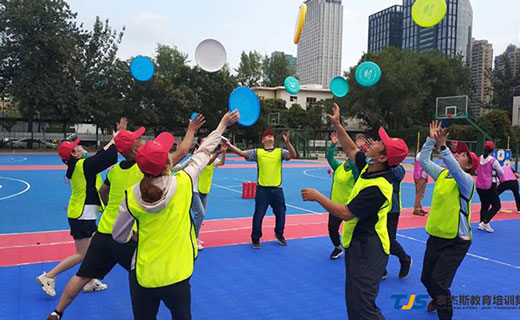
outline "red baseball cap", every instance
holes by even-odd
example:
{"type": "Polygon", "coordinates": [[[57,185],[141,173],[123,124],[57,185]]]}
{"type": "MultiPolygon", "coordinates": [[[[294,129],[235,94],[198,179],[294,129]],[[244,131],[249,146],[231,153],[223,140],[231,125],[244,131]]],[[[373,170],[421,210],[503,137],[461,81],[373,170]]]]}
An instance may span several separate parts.
{"type": "Polygon", "coordinates": [[[148,142],[139,148],[136,157],[136,161],[141,171],[146,174],[154,176],[159,176],[163,172],[168,160],[169,153],[175,142],[173,135],[167,132],[163,132],[157,136],[154,140],[148,142]]]}
{"type": "Polygon", "coordinates": [[[468,153],[469,156],[472,164],[471,173],[474,174],[478,168],[480,163],[480,160],[478,156],[474,153],[469,150],[469,148],[466,143],[459,143],[457,147],[457,153],[468,153]]]}
{"type": "Polygon", "coordinates": [[[137,130],[133,132],[126,130],[124,130],[117,134],[115,138],[114,137],[114,142],[118,152],[124,155],[125,154],[129,152],[132,148],[135,142],[135,140],[142,136],[143,135],[145,131],[145,129],[146,128],[142,127],[137,130]]]}
{"type": "Polygon", "coordinates": [[[266,129],[268,130],[265,130],[262,136],[262,140],[265,136],[270,136],[268,135],[274,136],[274,134],[272,130],[270,129],[266,129]]]}
{"type": "Polygon", "coordinates": [[[63,161],[67,161],[71,159],[73,149],[78,145],[81,140],[81,137],[79,137],[73,142],[67,141],[63,141],[59,146],[57,149],[59,155],[63,161]]]}
{"type": "Polygon", "coordinates": [[[388,165],[393,166],[400,164],[404,160],[408,154],[408,148],[404,140],[399,138],[390,138],[384,128],[380,126],[378,133],[381,140],[384,145],[385,145],[388,165]]]}
{"type": "Polygon", "coordinates": [[[492,141],[486,141],[484,145],[484,149],[490,149],[494,150],[495,148],[494,142],[492,141]]]}
{"type": "Polygon", "coordinates": [[[452,140],[451,143],[451,145],[456,146],[458,145],[458,141],[454,140],[452,140]]]}

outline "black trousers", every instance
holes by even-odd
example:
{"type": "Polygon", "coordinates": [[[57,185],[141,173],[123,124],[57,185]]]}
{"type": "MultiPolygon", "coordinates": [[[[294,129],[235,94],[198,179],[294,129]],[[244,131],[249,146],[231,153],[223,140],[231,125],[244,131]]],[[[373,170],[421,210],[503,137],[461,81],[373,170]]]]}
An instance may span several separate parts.
{"type": "Polygon", "coordinates": [[[341,245],[340,240],[339,229],[340,225],[343,220],[329,213],[328,224],[328,228],[329,236],[332,242],[335,247],[339,247],[341,245]]]}
{"type": "Polygon", "coordinates": [[[480,221],[485,223],[489,223],[496,214],[500,211],[501,205],[500,199],[498,195],[496,184],[494,182],[490,189],[477,189],[481,202],[480,221]]]}
{"type": "Polygon", "coordinates": [[[191,293],[190,278],[168,286],[155,288],[145,288],[139,285],[137,281],[135,269],[129,273],[130,283],[130,290],[132,306],[135,320],[155,320],[157,315],[161,300],[170,311],[173,319],[178,320],[191,320],[191,293]]]}
{"type": "Polygon", "coordinates": [[[264,187],[257,185],[255,203],[255,211],[253,216],[251,237],[253,241],[258,241],[262,236],[262,222],[269,205],[270,205],[276,218],[275,223],[275,234],[279,235],[283,235],[285,226],[286,208],[284,194],[282,188],[272,187],[264,187]]]}
{"type": "Polygon", "coordinates": [[[396,234],[398,225],[399,217],[399,213],[389,213],[387,216],[387,226],[390,242],[390,254],[398,257],[400,262],[401,263],[405,263],[409,262],[409,257],[402,247],[396,239],[396,234]]]}
{"type": "Polygon", "coordinates": [[[379,292],[379,286],[388,261],[388,257],[383,250],[381,242],[378,236],[374,235],[352,240],[349,248],[345,248],[345,259],[346,273],[345,294],[348,319],[359,320],[365,320],[384,319],[380,309],[377,306],[375,302],[379,292]]]}
{"type": "Polygon", "coordinates": [[[517,211],[520,211],[520,201],[519,188],[518,181],[514,180],[510,180],[512,181],[507,181],[500,184],[497,189],[498,195],[502,194],[504,191],[508,190],[512,191],[513,194],[515,199],[517,211]]]}
{"type": "Polygon", "coordinates": [[[457,270],[469,249],[471,242],[459,238],[451,239],[445,239],[432,236],[428,239],[424,257],[421,281],[427,290],[437,309],[438,315],[440,320],[452,319],[453,311],[450,288],[457,270]]]}

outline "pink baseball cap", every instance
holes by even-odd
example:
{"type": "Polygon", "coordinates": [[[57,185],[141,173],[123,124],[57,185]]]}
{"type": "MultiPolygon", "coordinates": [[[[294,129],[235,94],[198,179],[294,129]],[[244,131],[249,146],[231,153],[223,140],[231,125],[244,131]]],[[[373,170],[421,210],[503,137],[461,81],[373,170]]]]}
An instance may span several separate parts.
{"type": "Polygon", "coordinates": [[[159,176],[163,172],[168,161],[169,153],[175,142],[173,135],[167,132],[163,132],[157,136],[154,140],[148,142],[139,148],[136,157],[136,161],[141,171],[146,174],[154,176],[159,176]]]}
{"type": "Polygon", "coordinates": [[[384,145],[385,145],[388,165],[393,166],[400,164],[404,160],[408,154],[408,148],[404,140],[399,138],[393,138],[389,137],[386,131],[383,127],[380,127],[378,133],[381,140],[384,145]]]}
{"type": "Polygon", "coordinates": [[[136,139],[137,139],[143,135],[145,131],[145,127],[142,127],[137,130],[133,132],[132,131],[124,130],[117,134],[115,138],[114,137],[114,142],[119,153],[123,154],[123,155],[129,152],[132,148],[134,144],[136,139]]]}
{"type": "Polygon", "coordinates": [[[73,142],[67,141],[63,141],[59,146],[57,149],[59,155],[63,161],[67,161],[71,159],[73,149],[78,145],[81,140],[81,137],[79,137],[73,142]]]}

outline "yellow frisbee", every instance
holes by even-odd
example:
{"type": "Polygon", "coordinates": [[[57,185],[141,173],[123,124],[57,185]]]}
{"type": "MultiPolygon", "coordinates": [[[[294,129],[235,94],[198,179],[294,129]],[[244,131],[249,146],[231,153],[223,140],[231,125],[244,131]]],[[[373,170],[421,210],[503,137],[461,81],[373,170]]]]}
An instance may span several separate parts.
{"type": "Polygon", "coordinates": [[[294,38],[294,44],[298,44],[299,41],[302,33],[306,17],[307,8],[307,4],[302,4],[299,9],[299,10],[295,27],[294,38]]]}
{"type": "Polygon", "coordinates": [[[416,24],[422,27],[427,28],[432,27],[440,23],[445,16],[447,11],[447,5],[445,0],[417,0],[414,4],[412,8],[412,17],[416,24]]]}

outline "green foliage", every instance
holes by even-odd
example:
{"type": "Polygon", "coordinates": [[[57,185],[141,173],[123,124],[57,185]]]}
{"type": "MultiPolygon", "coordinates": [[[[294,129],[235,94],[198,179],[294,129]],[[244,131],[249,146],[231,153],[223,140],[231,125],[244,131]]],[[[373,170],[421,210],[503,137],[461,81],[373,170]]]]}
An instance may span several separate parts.
{"type": "Polygon", "coordinates": [[[426,126],[434,118],[436,97],[469,94],[470,90],[471,71],[463,62],[460,57],[452,58],[446,56],[439,52],[429,51],[420,53],[408,51],[401,51],[390,46],[377,54],[369,53],[364,55],[359,63],[366,61],[372,61],[378,64],[383,71],[381,80],[377,85],[369,88],[361,87],[355,80],[355,73],[356,67],[351,68],[345,75],[348,79],[350,90],[347,96],[339,100],[346,116],[355,116],[366,121],[368,126],[373,128],[384,126],[388,129],[399,134],[405,128],[426,126]]]}
{"type": "Polygon", "coordinates": [[[260,85],[263,76],[262,61],[262,57],[259,53],[255,51],[251,51],[247,53],[243,51],[241,55],[239,66],[235,71],[237,72],[237,80],[242,86],[251,87],[255,87],[260,85]]]}
{"type": "Polygon", "coordinates": [[[492,72],[491,76],[492,82],[492,90],[493,98],[492,107],[494,108],[501,109],[507,111],[510,118],[512,115],[513,98],[515,94],[515,88],[520,87],[520,74],[514,75],[513,72],[510,60],[506,55],[504,58],[504,70],[500,70],[496,69],[492,72]]]}
{"type": "Polygon", "coordinates": [[[272,87],[283,86],[285,79],[289,76],[295,76],[295,71],[291,66],[289,61],[283,56],[279,56],[269,57],[265,56],[263,60],[263,70],[264,74],[263,85],[267,87],[272,87]]]}
{"type": "Polygon", "coordinates": [[[495,109],[491,110],[484,115],[478,119],[479,123],[495,140],[500,141],[499,143],[500,147],[506,147],[508,137],[514,136],[509,116],[507,111],[495,109]]]}

